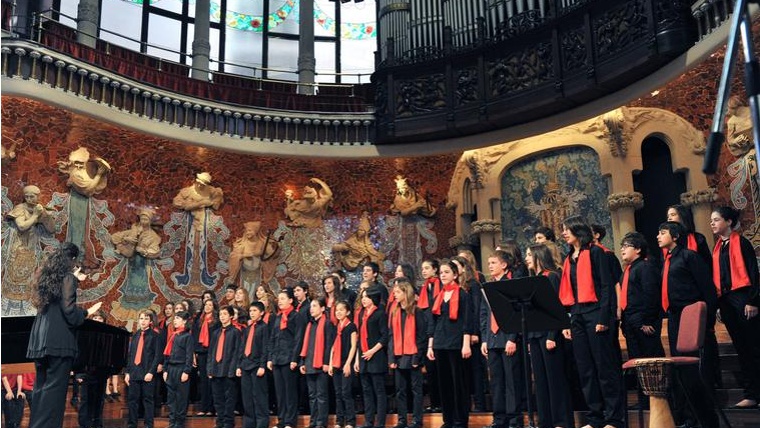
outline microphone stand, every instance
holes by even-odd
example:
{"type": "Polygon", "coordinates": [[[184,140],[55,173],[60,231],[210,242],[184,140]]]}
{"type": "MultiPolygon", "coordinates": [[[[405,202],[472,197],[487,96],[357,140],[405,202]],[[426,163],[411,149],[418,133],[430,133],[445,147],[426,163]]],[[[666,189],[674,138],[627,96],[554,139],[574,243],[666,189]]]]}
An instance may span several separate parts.
{"type": "Polygon", "coordinates": [[[753,50],[752,27],[751,16],[749,10],[749,2],[760,3],[760,0],[737,0],[735,4],[723,67],[712,125],[712,130],[708,139],[702,171],[706,174],[712,174],[716,172],[721,146],[725,139],[725,135],[723,131],[726,110],[738,47],[738,40],[741,36],[744,60],[745,84],[752,123],[752,131],[756,160],[760,152],[760,105],[758,97],[760,93],[760,65],[753,50]]]}

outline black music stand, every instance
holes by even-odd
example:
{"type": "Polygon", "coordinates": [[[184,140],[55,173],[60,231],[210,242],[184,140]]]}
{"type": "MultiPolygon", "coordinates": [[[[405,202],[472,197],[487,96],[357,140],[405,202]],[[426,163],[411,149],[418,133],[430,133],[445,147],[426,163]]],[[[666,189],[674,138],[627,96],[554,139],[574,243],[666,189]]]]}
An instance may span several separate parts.
{"type": "Polygon", "coordinates": [[[561,303],[557,293],[552,287],[548,279],[543,276],[536,276],[510,280],[491,282],[483,284],[483,289],[494,317],[500,329],[507,333],[522,333],[525,385],[529,422],[529,427],[534,428],[533,410],[531,405],[530,382],[528,367],[529,361],[526,340],[526,333],[554,330],[558,330],[570,328],[570,320],[565,309],[561,303]]]}

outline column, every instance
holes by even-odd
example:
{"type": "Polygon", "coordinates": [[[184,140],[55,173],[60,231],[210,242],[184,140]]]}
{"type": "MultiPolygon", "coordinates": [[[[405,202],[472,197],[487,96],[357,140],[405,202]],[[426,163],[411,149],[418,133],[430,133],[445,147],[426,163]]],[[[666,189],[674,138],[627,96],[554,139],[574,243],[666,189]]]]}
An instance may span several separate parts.
{"type": "Polygon", "coordinates": [[[99,10],[99,4],[98,0],[80,0],[78,4],[77,15],[77,41],[82,44],[95,49],[98,34],[99,10]]]}
{"type": "Polygon", "coordinates": [[[635,211],[643,207],[644,203],[643,195],[638,192],[620,192],[609,195],[607,200],[612,219],[614,251],[619,247],[625,234],[636,230],[635,215],[635,211]]]}
{"type": "Polygon", "coordinates": [[[691,207],[696,231],[703,234],[707,241],[709,248],[712,248],[714,243],[714,236],[710,227],[709,220],[712,213],[712,203],[717,200],[717,193],[715,188],[706,188],[708,189],[697,190],[686,192],[681,194],[681,204],[688,207],[691,207]]]}
{"type": "MultiPolygon", "coordinates": [[[[313,0],[300,0],[299,5],[300,22],[299,29],[298,74],[299,74],[299,94],[310,95],[314,95],[315,70],[314,41],[314,7],[313,0]]],[[[339,32],[341,30],[335,29],[339,32]]]]}
{"type": "Polygon", "coordinates": [[[191,77],[198,80],[209,81],[210,45],[209,39],[210,25],[210,0],[195,0],[195,13],[194,36],[192,46],[192,68],[191,77]]]}
{"type": "Polygon", "coordinates": [[[492,219],[483,219],[475,221],[471,225],[471,235],[480,235],[480,246],[481,260],[485,263],[489,256],[492,255],[501,237],[501,225],[500,221],[492,219]]]}

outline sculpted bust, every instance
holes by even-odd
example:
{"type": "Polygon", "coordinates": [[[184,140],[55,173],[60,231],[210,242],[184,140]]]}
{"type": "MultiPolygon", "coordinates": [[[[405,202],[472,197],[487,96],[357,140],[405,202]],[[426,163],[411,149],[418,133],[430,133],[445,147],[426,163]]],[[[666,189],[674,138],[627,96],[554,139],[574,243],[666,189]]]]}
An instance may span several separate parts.
{"type": "Polygon", "coordinates": [[[112,234],[111,239],[116,248],[117,252],[126,258],[130,258],[137,254],[149,259],[154,259],[158,257],[160,252],[161,237],[151,228],[151,221],[155,215],[155,211],[149,208],[141,208],[138,213],[138,222],[133,224],[130,229],[112,234]]]}
{"type": "Polygon", "coordinates": [[[332,199],[333,193],[327,184],[323,181],[317,178],[311,178],[309,182],[320,186],[320,190],[310,184],[304,187],[303,194],[301,199],[293,199],[293,192],[289,190],[285,192],[286,196],[286,207],[284,211],[287,217],[290,221],[289,226],[313,228],[322,226],[323,222],[323,218],[332,199]]]}
{"type": "Polygon", "coordinates": [[[332,251],[338,254],[337,261],[345,270],[353,270],[366,261],[374,262],[379,264],[384,260],[385,254],[375,249],[369,238],[370,227],[369,214],[365,211],[361,217],[357,231],[347,238],[344,242],[333,245],[332,251]]]}
{"type": "Polygon", "coordinates": [[[390,207],[391,214],[399,214],[402,216],[408,216],[417,214],[426,217],[431,217],[435,214],[436,210],[425,198],[419,196],[415,189],[409,186],[406,178],[399,175],[395,177],[396,191],[392,205],[390,207]]]}
{"type": "Polygon", "coordinates": [[[60,171],[68,175],[67,185],[84,196],[90,197],[103,191],[107,185],[107,177],[111,170],[110,165],[104,159],[97,157],[90,159],[90,154],[87,148],[79,147],[75,151],[71,152],[67,161],[58,161],[59,172],[60,171]]]}

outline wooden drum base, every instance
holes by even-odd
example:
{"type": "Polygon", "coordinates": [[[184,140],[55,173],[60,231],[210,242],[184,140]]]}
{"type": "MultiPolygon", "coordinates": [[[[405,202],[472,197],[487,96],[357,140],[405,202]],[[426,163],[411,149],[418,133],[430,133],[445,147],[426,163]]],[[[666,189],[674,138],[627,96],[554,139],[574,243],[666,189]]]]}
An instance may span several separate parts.
{"type": "Polygon", "coordinates": [[[675,424],[667,398],[663,397],[649,396],[650,403],[649,426],[651,428],[675,428],[675,424]]]}

